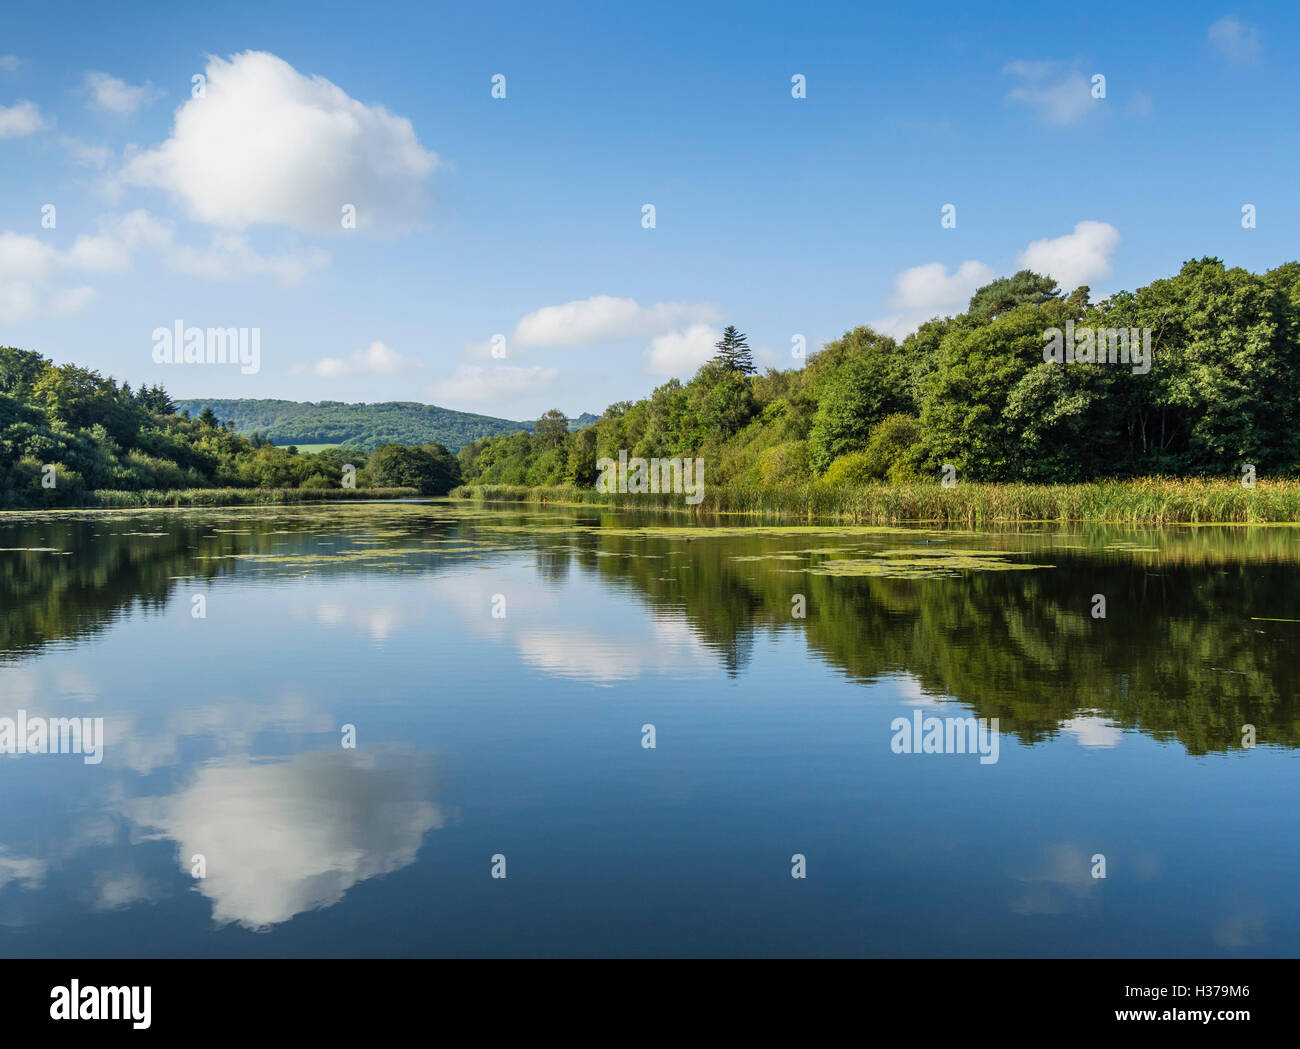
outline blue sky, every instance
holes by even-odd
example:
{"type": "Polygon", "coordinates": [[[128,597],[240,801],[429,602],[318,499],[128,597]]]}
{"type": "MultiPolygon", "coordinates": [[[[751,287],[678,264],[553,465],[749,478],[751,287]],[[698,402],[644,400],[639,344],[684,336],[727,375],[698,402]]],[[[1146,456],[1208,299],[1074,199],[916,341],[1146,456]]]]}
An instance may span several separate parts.
{"type": "Polygon", "coordinates": [[[0,340],[137,383],[162,381],[174,396],[423,401],[522,420],[553,406],[574,414],[643,395],[670,375],[690,376],[722,324],[737,323],[766,364],[792,365],[792,339],[801,334],[811,349],[864,322],[900,335],[931,314],[959,311],[975,286],[1028,264],[1100,294],[1149,282],[1204,254],[1259,271],[1296,257],[1297,28],[1295,7],[1190,3],[993,12],[961,4],[492,4],[118,4],[7,4],[0,23],[0,340]],[[175,324],[261,329],[261,369],[155,363],[153,331],[175,324]],[[356,229],[342,228],[342,205],[356,205],[356,229]],[[956,205],[956,228],[941,227],[943,205],[956,205]],[[1256,228],[1242,228],[1242,205],[1256,206],[1256,228]],[[505,99],[491,97],[493,75],[505,76],[505,99]],[[1092,98],[1093,74],[1105,75],[1105,98],[1092,98]],[[794,75],[806,77],[806,98],[791,97],[794,75]],[[44,205],[55,205],[55,228],[41,226],[44,205]],[[194,75],[206,76],[204,97],[191,97],[194,75]],[[643,205],[655,206],[655,228],[643,228],[643,205]]]}

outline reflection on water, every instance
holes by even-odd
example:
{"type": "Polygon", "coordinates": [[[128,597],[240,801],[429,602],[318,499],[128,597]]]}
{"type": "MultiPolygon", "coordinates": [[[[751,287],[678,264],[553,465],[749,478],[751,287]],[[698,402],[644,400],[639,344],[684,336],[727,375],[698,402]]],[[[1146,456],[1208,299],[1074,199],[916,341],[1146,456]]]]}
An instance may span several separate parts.
{"type": "Polygon", "coordinates": [[[1285,954],[1300,947],[1300,921],[1288,884],[1300,855],[1293,794],[1299,747],[1300,536],[1291,528],[1067,529],[1043,526],[987,532],[763,525],[562,508],[542,512],[436,504],[0,515],[0,717],[104,717],[105,762],[92,768],[64,755],[0,755],[0,954],[1285,954]],[[996,766],[947,755],[891,754],[889,722],[908,711],[998,719],[1003,742],[996,766]],[[789,878],[792,853],[808,855],[809,878],[789,878]],[[492,880],[489,859],[506,854],[510,877],[492,880]],[[656,749],[640,746],[645,723],[656,725],[656,749]],[[356,749],[341,746],[343,725],[355,725],[356,749]]]}
{"type": "Polygon", "coordinates": [[[411,864],[426,833],[444,822],[438,808],[425,796],[428,763],[419,761],[385,765],[373,759],[321,752],[300,754],[283,761],[256,763],[243,759],[207,763],[175,794],[133,800],[125,805],[126,816],[137,826],[177,844],[182,869],[188,869],[201,856],[206,875],[196,884],[213,903],[213,920],[260,928],[287,920],[300,912],[337,903],[354,883],[411,864]]]}

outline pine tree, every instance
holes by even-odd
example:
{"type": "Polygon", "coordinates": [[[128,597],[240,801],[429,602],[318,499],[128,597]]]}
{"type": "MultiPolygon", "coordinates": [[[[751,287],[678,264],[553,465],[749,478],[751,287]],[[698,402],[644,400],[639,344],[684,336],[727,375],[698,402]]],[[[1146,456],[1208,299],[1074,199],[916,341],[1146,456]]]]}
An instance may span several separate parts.
{"type": "Polygon", "coordinates": [[[746,334],[738,332],[734,325],[729,325],[724,329],[722,337],[715,345],[718,352],[713,359],[714,362],[747,375],[755,374],[757,369],[753,362],[752,354],[747,342],[746,334]]]}

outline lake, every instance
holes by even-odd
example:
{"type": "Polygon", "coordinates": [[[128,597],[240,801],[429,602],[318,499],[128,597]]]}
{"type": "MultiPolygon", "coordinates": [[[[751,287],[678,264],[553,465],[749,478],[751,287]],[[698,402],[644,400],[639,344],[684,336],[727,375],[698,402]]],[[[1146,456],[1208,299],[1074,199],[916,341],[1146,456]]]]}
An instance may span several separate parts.
{"type": "Polygon", "coordinates": [[[537,508],[438,501],[329,506],[0,514],[0,720],[102,719],[102,752],[0,754],[0,956],[1293,956],[1300,952],[1300,805],[1300,534],[1293,526],[1136,529],[1042,525],[983,530],[790,525],[577,507],[537,508]]]}

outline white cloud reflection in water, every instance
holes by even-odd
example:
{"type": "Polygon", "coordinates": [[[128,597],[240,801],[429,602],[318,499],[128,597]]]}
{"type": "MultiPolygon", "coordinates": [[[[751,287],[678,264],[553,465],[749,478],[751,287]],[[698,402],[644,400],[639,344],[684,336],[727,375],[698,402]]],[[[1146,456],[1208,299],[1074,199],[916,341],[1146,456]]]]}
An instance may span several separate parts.
{"type": "Polygon", "coordinates": [[[426,833],[443,825],[446,816],[431,800],[433,777],[428,759],[396,754],[367,756],[313,752],[267,763],[234,757],[205,763],[185,787],[168,796],[136,799],[126,803],[125,812],[148,836],[176,840],[180,865],[188,873],[195,853],[206,857],[207,877],[195,880],[197,889],[213,903],[213,918],[219,925],[233,922],[252,929],[265,929],[303,912],[335,905],[356,883],[412,864],[426,833]]]}

